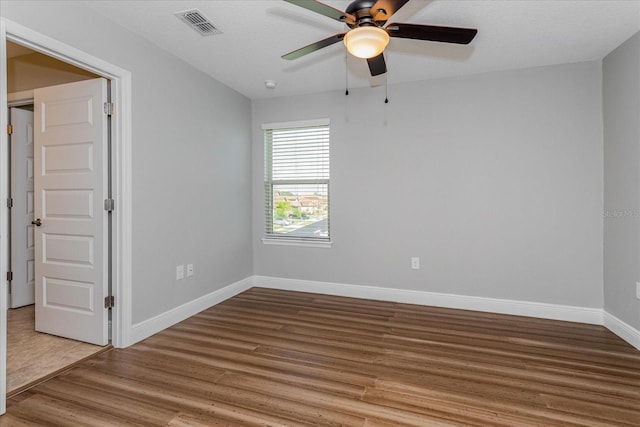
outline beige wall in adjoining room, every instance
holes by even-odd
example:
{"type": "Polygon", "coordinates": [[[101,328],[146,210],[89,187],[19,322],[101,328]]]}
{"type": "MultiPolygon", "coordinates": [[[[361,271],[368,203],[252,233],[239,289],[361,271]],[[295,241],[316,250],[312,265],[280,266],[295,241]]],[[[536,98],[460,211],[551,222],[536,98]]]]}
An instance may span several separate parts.
{"type": "Polygon", "coordinates": [[[35,52],[30,54],[9,58],[7,62],[7,84],[9,93],[18,92],[84,80],[100,77],[90,72],[45,55],[35,52]]]}

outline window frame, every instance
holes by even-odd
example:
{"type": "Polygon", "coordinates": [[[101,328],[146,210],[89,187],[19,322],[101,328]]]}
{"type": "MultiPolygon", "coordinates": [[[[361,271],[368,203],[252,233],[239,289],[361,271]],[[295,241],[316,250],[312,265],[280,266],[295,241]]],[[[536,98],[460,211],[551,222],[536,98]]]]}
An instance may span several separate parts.
{"type": "MultiPolygon", "coordinates": [[[[263,185],[264,196],[263,209],[263,232],[262,243],[269,245],[282,245],[329,248],[332,244],[332,238],[330,224],[331,207],[330,186],[330,176],[325,179],[307,179],[297,180],[293,179],[277,180],[273,179],[272,159],[268,147],[267,131],[326,126],[330,134],[330,119],[326,118],[319,119],[271,123],[262,124],[263,138],[263,152],[264,156],[263,185]],[[274,205],[273,188],[277,185],[296,185],[295,184],[326,185],[327,191],[327,228],[328,234],[326,238],[278,235],[273,233],[273,209],[274,205]],[[272,220],[268,221],[269,215],[272,220]]],[[[330,167],[330,150],[331,140],[329,136],[329,169],[330,167]]]]}

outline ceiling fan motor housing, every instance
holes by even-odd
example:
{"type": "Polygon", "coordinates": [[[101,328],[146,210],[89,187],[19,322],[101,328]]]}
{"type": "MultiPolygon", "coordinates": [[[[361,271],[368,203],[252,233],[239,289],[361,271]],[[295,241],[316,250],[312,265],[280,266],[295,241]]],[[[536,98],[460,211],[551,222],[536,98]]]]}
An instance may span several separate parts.
{"type": "MultiPolygon", "coordinates": [[[[349,5],[345,11],[346,12],[356,17],[356,21],[353,23],[346,22],[350,28],[356,28],[362,26],[379,26],[387,20],[380,23],[374,22],[374,16],[377,11],[372,11],[371,8],[375,5],[377,1],[369,0],[356,0],[349,5]]],[[[386,12],[385,10],[384,16],[386,16],[386,12]]]]}

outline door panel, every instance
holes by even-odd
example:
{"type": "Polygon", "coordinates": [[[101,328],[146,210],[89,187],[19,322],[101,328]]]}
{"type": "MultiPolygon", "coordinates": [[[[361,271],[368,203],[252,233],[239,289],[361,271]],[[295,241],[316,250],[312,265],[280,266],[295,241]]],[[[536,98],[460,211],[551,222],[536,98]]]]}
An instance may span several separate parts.
{"type": "Polygon", "coordinates": [[[11,285],[10,308],[17,308],[35,303],[34,256],[34,237],[32,221],[34,212],[34,170],[33,166],[34,158],[34,143],[33,112],[19,108],[11,108],[10,112],[13,131],[11,138],[11,196],[13,200],[13,206],[10,213],[11,217],[11,270],[13,274],[11,285]]]}
{"type": "Polygon", "coordinates": [[[108,172],[104,165],[108,155],[107,134],[107,118],[102,109],[108,92],[105,78],[85,81],[34,90],[35,108],[35,217],[41,219],[42,225],[35,228],[36,330],[100,345],[108,344],[108,311],[104,307],[104,299],[108,291],[108,215],[103,208],[103,201],[107,196],[108,172]]]}
{"type": "Polygon", "coordinates": [[[69,174],[70,173],[85,173],[93,171],[93,144],[82,143],[80,144],[72,144],[49,147],[45,147],[42,154],[42,164],[44,169],[43,173],[50,175],[57,173],[69,174]]]}
{"type": "Polygon", "coordinates": [[[95,217],[93,213],[94,203],[93,197],[94,192],[90,190],[44,190],[43,196],[42,215],[51,218],[70,218],[91,220],[95,217]]]}
{"type": "Polygon", "coordinates": [[[91,313],[93,309],[92,292],[93,283],[44,278],[43,287],[43,304],[47,307],[54,307],[62,310],[73,311],[81,313],[91,313]]]}

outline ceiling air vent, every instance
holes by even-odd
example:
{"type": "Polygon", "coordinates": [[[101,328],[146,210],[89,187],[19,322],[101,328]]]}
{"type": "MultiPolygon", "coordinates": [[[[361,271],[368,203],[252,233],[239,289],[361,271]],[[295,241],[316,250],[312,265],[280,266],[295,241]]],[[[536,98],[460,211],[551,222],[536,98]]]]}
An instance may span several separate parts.
{"type": "Polygon", "coordinates": [[[201,35],[203,36],[207,36],[219,34],[222,34],[222,31],[215,27],[207,17],[202,14],[198,9],[194,9],[181,12],[175,13],[175,17],[176,16],[187,24],[201,35]]]}

